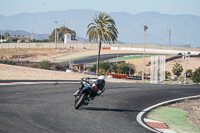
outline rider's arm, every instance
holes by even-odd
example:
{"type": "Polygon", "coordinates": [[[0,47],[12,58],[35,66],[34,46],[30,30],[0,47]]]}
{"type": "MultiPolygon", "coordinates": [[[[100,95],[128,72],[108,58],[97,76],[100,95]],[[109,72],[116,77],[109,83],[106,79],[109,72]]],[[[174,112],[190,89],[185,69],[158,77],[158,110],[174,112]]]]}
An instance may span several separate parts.
{"type": "Polygon", "coordinates": [[[105,91],[105,87],[103,90],[99,90],[97,93],[98,97],[99,96],[105,91]]]}

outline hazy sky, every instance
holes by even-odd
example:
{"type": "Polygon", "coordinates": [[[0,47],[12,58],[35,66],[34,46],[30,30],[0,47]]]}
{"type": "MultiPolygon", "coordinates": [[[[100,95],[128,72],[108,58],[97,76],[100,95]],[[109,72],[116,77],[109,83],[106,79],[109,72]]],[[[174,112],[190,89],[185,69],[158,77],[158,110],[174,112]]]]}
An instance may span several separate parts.
{"type": "Polygon", "coordinates": [[[0,0],[0,15],[8,16],[17,14],[23,12],[33,13],[37,12],[54,11],[59,11],[71,9],[88,9],[101,11],[108,12],[127,12],[133,14],[139,13],[141,12],[156,11],[161,13],[177,15],[175,14],[190,14],[200,16],[200,0],[0,0]]]}

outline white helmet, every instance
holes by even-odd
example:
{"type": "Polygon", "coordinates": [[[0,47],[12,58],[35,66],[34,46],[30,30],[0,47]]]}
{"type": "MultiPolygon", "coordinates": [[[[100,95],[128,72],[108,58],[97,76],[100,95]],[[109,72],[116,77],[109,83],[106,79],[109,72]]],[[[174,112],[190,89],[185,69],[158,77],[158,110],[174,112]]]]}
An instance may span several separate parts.
{"type": "Polygon", "coordinates": [[[106,81],[106,77],[102,75],[97,79],[104,79],[102,80],[106,81]]]}

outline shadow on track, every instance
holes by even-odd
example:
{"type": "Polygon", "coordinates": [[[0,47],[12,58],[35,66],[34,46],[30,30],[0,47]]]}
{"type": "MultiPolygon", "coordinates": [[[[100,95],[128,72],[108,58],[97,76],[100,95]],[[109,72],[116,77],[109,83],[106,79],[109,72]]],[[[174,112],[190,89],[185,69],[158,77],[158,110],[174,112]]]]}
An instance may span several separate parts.
{"type": "Polygon", "coordinates": [[[90,107],[83,107],[85,108],[81,108],[81,110],[86,110],[99,111],[107,111],[120,112],[141,112],[138,110],[134,110],[120,109],[116,109],[104,108],[90,107]]]}

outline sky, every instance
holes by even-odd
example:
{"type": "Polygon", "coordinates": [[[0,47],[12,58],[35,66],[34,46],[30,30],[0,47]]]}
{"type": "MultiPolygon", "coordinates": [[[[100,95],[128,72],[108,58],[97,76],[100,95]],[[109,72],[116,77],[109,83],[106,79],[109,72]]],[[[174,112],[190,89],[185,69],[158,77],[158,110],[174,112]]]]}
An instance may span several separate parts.
{"type": "Polygon", "coordinates": [[[24,12],[31,13],[39,12],[54,11],[60,11],[72,9],[88,9],[106,12],[108,13],[111,12],[126,12],[131,14],[135,14],[139,13],[144,12],[154,11],[166,14],[176,15],[179,14],[187,14],[200,16],[200,0],[0,0],[0,15],[9,16],[24,12]]]}

